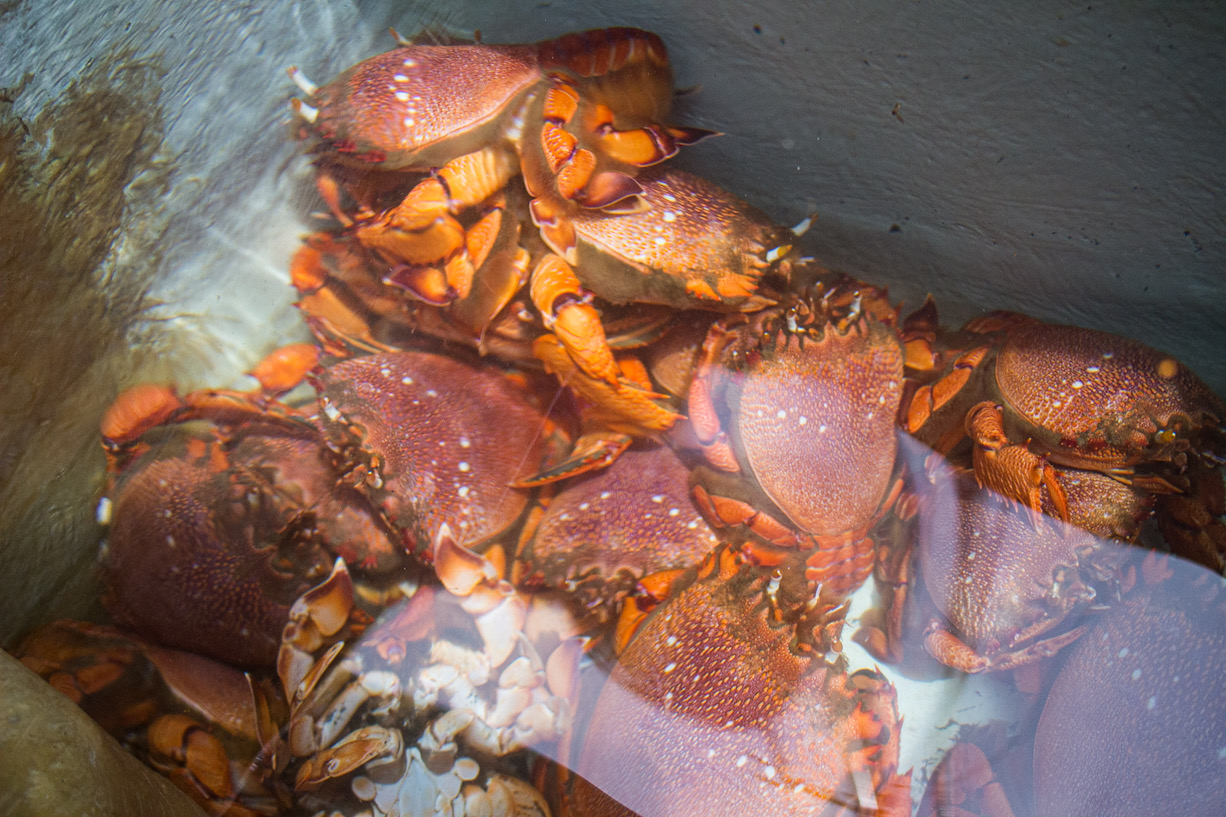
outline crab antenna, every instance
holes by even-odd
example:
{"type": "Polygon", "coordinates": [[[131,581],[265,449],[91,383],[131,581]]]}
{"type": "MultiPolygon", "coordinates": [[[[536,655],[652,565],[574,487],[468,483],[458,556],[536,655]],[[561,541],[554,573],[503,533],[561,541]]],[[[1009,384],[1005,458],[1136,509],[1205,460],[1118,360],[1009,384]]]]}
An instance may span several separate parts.
{"type": "Polygon", "coordinates": [[[290,104],[295,114],[296,114],[309,123],[314,123],[318,115],[318,109],[309,105],[297,98],[290,99],[290,104]]]}
{"type": "Polygon", "coordinates": [[[309,96],[314,96],[319,87],[308,78],[295,66],[292,66],[286,70],[290,77],[299,88],[309,96]]]}

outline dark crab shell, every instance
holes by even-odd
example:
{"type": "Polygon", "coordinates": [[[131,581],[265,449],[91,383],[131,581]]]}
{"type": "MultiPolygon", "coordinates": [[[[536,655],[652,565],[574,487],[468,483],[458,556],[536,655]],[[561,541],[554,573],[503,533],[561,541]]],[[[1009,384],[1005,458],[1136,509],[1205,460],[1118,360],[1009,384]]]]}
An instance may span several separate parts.
{"type": "Polygon", "coordinates": [[[350,464],[351,474],[410,551],[426,556],[442,525],[447,524],[463,545],[480,545],[510,527],[525,509],[530,492],[510,485],[539,471],[544,453],[547,418],[522,389],[497,367],[474,365],[433,353],[401,351],[348,359],[326,369],[316,377],[325,432],[350,464]]]}

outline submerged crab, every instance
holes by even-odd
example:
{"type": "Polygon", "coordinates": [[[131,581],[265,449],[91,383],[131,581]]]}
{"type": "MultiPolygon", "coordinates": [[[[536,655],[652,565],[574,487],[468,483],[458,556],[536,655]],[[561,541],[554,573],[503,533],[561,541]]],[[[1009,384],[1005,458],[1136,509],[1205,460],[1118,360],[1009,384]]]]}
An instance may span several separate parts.
{"type": "Polygon", "coordinates": [[[430,544],[445,523],[468,545],[483,545],[516,523],[527,505],[528,491],[510,486],[515,479],[538,470],[545,449],[545,416],[505,373],[429,353],[398,352],[338,362],[312,375],[318,391],[319,415],[287,406],[256,393],[197,392],[180,399],[163,387],[140,387],[122,396],[104,424],[115,459],[129,459],[129,450],[167,424],[203,417],[217,422],[213,433],[138,459],[121,473],[113,498],[105,503],[112,520],[104,563],[110,611],[119,621],[162,642],[244,664],[271,664],[290,603],[325,573],[335,553],[365,573],[390,571],[404,563],[406,551],[430,559],[430,544]],[[506,424],[496,429],[484,422],[488,411],[496,411],[506,424]]]}
{"type": "Polygon", "coordinates": [[[517,583],[524,587],[563,589],[602,622],[614,615],[622,599],[633,593],[642,578],[665,571],[686,569],[696,564],[717,544],[715,535],[694,506],[687,491],[689,470],[668,446],[657,445],[649,448],[631,448],[605,470],[569,481],[521,538],[526,540],[517,563],[517,583]]]}
{"type": "Polygon", "coordinates": [[[1036,725],[1018,750],[1030,763],[992,764],[982,748],[966,741],[955,746],[937,768],[916,814],[922,817],[953,813],[997,817],[1028,812],[1039,816],[1116,814],[1130,817],[1163,813],[1215,815],[1226,792],[1226,779],[1220,774],[1221,750],[1226,734],[1221,719],[1204,715],[1216,711],[1226,690],[1225,587],[1220,578],[1196,565],[1149,556],[1142,572],[1147,581],[1118,606],[1099,617],[1087,633],[1071,648],[1051,687],[1036,725]],[[1025,775],[1009,774],[1025,768],[1025,775]]]}
{"type": "Polygon", "coordinates": [[[809,295],[790,305],[716,323],[709,335],[689,397],[690,418],[710,466],[698,474],[694,495],[716,527],[744,526],[753,537],[747,548],[761,562],[778,563],[800,553],[808,580],[839,594],[861,585],[873,567],[873,545],[869,532],[897,498],[895,417],[902,392],[903,352],[894,328],[858,306],[862,300],[889,318],[893,315],[875,293],[855,293],[856,306],[841,315],[829,312],[841,289],[836,286],[823,301],[809,295]]]}
{"type": "MultiPolygon", "coordinates": [[[[1086,630],[1085,613],[1113,604],[1127,586],[1124,565],[1128,552],[1081,529],[1028,510],[978,485],[971,475],[957,472],[931,453],[927,467],[917,465],[911,470],[926,474],[928,484],[916,488],[919,510],[913,537],[903,545],[883,549],[879,577],[888,607],[880,620],[856,634],[856,639],[881,659],[898,663],[912,634],[904,632],[908,600],[919,579],[938,614],[928,617],[923,636],[924,648],[941,663],[965,672],[1001,671],[1046,658],[1079,638],[1086,630]]],[[[919,461],[926,457],[914,443],[908,443],[908,456],[919,461]]]]}
{"type": "Polygon", "coordinates": [[[897,775],[899,724],[892,686],[877,672],[860,671],[850,675],[812,647],[838,628],[841,608],[816,608],[799,620],[786,620],[770,600],[771,577],[766,571],[739,563],[731,552],[723,550],[707,559],[695,582],[655,610],[624,651],[600,696],[574,767],[580,776],[569,799],[570,813],[587,815],[662,814],[689,815],[740,815],[760,813],[910,815],[909,774],[897,775]]]}

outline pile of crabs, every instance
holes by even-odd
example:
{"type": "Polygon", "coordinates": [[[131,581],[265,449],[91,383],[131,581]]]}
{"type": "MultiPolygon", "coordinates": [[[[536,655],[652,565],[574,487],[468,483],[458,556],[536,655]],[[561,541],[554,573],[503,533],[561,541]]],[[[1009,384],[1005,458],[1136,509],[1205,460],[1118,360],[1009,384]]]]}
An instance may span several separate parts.
{"type": "Polygon", "coordinates": [[[113,626],[62,621],[29,636],[21,658],[213,814],[514,815],[912,814],[912,772],[899,769],[901,718],[894,688],[880,669],[849,671],[842,641],[850,594],[873,577],[880,603],[861,619],[854,639],[897,673],[994,673],[1027,690],[1033,705],[1005,769],[988,768],[991,737],[969,731],[926,780],[922,814],[1081,813],[1198,813],[1223,794],[1226,629],[1223,402],[1177,360],[1124,337],[994,312],[953,331],[939,325],[931,300],[905,318],[882,289],[824,269],[792,248],[797,236],[720,187],[668,164],[680,148],[714,134],[668,122],[674,88],[664,43],[647,31],[609,28],[528,45],[402,43],[317,87],[295,69],[297,129],[312,151],[330,226],[307,237],[290,270],[314,342],[279,348],[253,371],[257,389],[191,391],[145,383],[123,393],[101,422],[112,477],[98,514],[106,532],[101,562],[113,626]]]}

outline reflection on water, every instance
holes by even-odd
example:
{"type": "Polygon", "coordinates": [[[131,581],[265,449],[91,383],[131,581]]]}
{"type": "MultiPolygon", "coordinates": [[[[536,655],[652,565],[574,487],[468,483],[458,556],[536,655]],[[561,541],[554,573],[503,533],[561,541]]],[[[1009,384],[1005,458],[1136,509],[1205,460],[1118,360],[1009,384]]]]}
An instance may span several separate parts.
{"type": "Polygon", "coordinates": [[[930,304],[904,321],[881,289],[824,270],[790,247],[801,231],[780,229],[732,194],[661,162],[707,133],[667,122],[672,79],[654,35],[621,29],[514,48],[409,48],[382,57],[349,85],[318,88],[299,73],[301,132],[313,145],[334,225],[309,237],[290,274],[320,351],[249,391],[127,392],[104,424],[113,484],[98,515],[109,527],[104,564],[111,615],[138,634],[66,622],[33,635],[22,659],[211,812],[400,814],[909,814],[966,813],[1198,813],[1222,799],[1226,734],[1217,713],[1226,675],[1226,589],[1216,572],[1130,546],[1156,509],[1171,547],[1221,569],[1220,402],[1175,360],[1120,339],[993,314],[957,332],[940,327],[930,304]],[[501,83],[504,93],[476,113],[438,101],[501,83]],[[391,105],[391,142],[365,118],[391,105]],[[465,118],[461,144],[449,144],[446,116],[465,118]]]}

